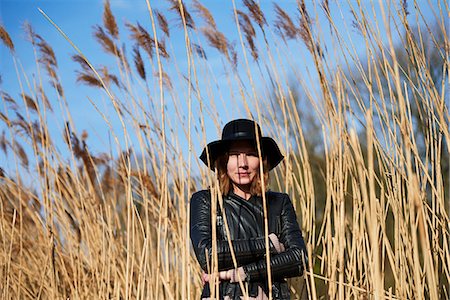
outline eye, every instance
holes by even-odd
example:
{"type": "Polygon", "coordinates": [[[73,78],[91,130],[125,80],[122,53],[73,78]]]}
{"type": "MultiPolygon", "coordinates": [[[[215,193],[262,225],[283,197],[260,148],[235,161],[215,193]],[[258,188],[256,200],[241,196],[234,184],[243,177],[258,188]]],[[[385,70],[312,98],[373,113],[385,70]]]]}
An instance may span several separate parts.
{"type": "Polygon", "coordinates": [[[237,151],[229,151],[228,154],[228,156],[238,156],[240,153],[237,151]]]}
{"type": "Polygon", "coordinates": [[[249,156],[254,157],[258,157],[258,153],[255,151],[250,151],[252,152],[247,152],[246,155],[249,156]]]}

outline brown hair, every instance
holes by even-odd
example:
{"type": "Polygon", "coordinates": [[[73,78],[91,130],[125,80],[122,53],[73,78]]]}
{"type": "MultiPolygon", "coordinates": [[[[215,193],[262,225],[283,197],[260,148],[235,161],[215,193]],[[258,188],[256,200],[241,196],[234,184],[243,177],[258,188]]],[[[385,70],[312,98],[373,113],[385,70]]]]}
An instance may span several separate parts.
{"type": "MultiPolygon", "coordinates": [[[[215,162],[215,166],[218,172],[218,178],[220,190],[223,195],[227,195],[232,189],[232,183],[230,178],[227,173],[228,154],[224,153],[217,158],[215,162]]],[[[261,181],[260,172],[257,173],[251,184],[250,189],[250,194],[252,195],[261,196],[263,191],[261,181]]],[[[267,158],[262,158],[263,166],[263,173],[265,185],[265,191],[267,190],[269,177],[269,170],[268,165],[267,158]]]]}

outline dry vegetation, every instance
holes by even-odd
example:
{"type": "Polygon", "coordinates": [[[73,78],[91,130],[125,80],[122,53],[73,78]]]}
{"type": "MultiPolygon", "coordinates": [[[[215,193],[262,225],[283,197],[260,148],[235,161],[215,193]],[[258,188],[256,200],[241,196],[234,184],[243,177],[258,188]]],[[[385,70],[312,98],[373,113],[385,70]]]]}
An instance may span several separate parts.
{"type": "MultiPolygon", "coordinates": [[[[259,121],[267,135],[275,136],[287,158],[273,175],[271,185],[292,195],[308,247],[309,262],[304,278],[291,281],[294,298],[331,299],[449,299],[450,262],[449,235],[449,149],[448,60],[450,44],[445,27],[448,6],[417,8],[405,1],[392,1],[378,11],[377,19],[370,19],[373,4],[340,6],[341,2],[318,1],[312,9],[299,0],[296,12],[285,10],[281,4],[272,6],[273,21],[253,0],[244,0],[240,7],[228,13],[237,34],[237,40],[223,33],[206,5],[196,1],[188,5],[172,0],[167,11],[157,11],[148,3],[149,18],[145,24],[134,23],[118,24],[109,3],[105,2],[102,24],[94,27],[94,38],[114,61],[109,67],[98,66],[84,54],[75,50],[73,60],[78,64],[77,81],[105,92],[100,98],[114,111],[104,112],[101,101],[89,98],[92,108],[111,130],[110,146],[101,153],[89,150],[94,138],[86,131],[77,132],[85,125],[73,121],[56,56],[50,44],[29,25],[24,28],[36,56],[37,75],[16,71],[22,95],[16,100],[4,89],[2,93],[0,149],[15,168],[0,167],[0,298],[5,299],[198,299],[201,288],[200,270],[190,248],[188,211],[190,193],[214,184],[212,174],[199,164],[194,145],[205,145],[207,133],[215,139],[221,125],[232,116],[253,117],[259,121]],[[347,34],[356,36],[362,41],[365,57],[360,57],[347,34]],[[341,11],[351,11],[352,17],[346,29],[339,20],[341,11]],[[298,65],[298,58],[312,63],[308,73],[291,66],[298,65]],[[184,43],[173,43],[171,30],[183,31],[184,43]],[[435,10],[436,20],[422,20],[422,9],[435,10]],[[175,49],[185,49],[186,57],[175,57],[175,49]],[[317,22],[320,14],[328,22],[317,22]],[[55,126],[63,131],[55,135],[55,126]],[[333,35],[324,37],[327,29],[333,35]]],[[[17,70],[22,66],[6,29],[0,26],[0,39],[9,50],[17,70]]]]}

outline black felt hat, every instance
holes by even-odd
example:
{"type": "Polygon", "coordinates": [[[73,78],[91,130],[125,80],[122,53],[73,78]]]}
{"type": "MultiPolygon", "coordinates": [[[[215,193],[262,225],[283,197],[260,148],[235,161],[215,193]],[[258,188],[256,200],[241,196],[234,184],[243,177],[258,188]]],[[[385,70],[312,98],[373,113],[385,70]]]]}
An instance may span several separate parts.
{"type": "Polygon", "coordinates": [[[238,119],[231,121],[224,126],[222,133],[222,138],[219,140],[211,142],[205,147],[200,156],[200,159],[208,166],[207,148],[209,151],[209,165],[212,170],[214,169],[214,163],[216,159],[227,151],[231,142],[243,140],[253,141],[256,146],[257,137],[260,138],[262,157],[267,158],[269,170],[271,170],[281,162],[284,157],[281,153],[275,141],[269,137],[262,137],[260,127],[255,121],[246,119],[238,119]],[[256,128],[258,133],[256,133],[255,128],[256,128]]]}

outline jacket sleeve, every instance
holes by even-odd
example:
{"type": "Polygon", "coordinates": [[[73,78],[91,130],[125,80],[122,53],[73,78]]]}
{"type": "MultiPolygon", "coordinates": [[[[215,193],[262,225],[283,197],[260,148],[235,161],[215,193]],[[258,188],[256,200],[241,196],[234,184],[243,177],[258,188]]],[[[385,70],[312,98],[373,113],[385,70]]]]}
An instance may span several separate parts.
{"type": "MultiPolygon", "coordinates": [[[[206,272],[208,271],[208,266],[211,262],[212,254],[211,203],[211,196],[209,191],[201,191],[193,194],[190,204],[190,235],[192,244],[198,261],[202,269],[206,272]]],[[[264,257],[265,253],[265,240],[263,236],[255,238],[232,240],[233,248],[238,266],[246,265],[251,262],[255,262],[264,257]]],[[[217,254],[219,271],[234,268],[230,249],[228,241],[217,241],[217,254]]],[[[276,250],[271,243],[270,251],[276,254],[276,250]]]]}
{"type": "MultiPolygon", "coordinates": [[[[271,255],[270,259],[271,271],[272,278],[286,278],[300,276],[303,274],[304,267],[307,263],[306,247],[297,221],[295,212],[292,203],[287,194],[283,194],[283,199],[280,199],[283,203],[281,214],[281,233],[279,237],[280,242],[284,245],[286,250],[280,254],[271,255]]],[[[246,274],[246,280],[251,281],[255,281],[262,280],[267,277],[267,266],[266,259],[264,258],[256,262],[245,265],[243,268],[246,274]]]]}

